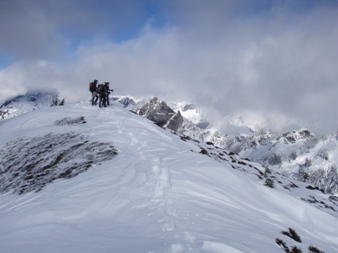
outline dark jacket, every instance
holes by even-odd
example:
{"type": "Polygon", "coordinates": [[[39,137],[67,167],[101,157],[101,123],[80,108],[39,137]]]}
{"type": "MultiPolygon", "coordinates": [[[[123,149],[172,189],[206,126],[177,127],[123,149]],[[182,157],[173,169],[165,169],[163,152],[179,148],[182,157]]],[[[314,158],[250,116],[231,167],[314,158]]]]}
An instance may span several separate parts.
{"type": "Polygon", "coordinates": [[[96,83],[93,83],[90,88],[90,91],[93,92],[97,90],[97,88],[96,83]]]}
{"type": "Polygon", "coordinates": [[[106,89],[105,85],[102,85],[102,87],[101,85],[97,91],[100,95],[101,96],[106,96],[108,94],[108,90],[106,89]]]}

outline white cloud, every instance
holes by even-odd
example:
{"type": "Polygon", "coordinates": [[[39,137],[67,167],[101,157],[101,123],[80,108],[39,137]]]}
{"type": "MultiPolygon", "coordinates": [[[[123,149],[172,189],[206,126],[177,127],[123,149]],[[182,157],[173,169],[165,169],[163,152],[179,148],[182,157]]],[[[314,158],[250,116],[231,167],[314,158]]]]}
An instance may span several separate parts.
{"type": "Polygon", "coordinates": [[[244,1],[238,5],[234,2],[222,6],[222,1],[209,6],[204,0],[197,5],[191,5],[194,1],[189,1],[178,7],[169,9],[168,17],[174,18],[169,26],[155,29],[151,19],[134,38],[120,42],[109,41],[105,39],[96,40],[80,45],[76,51],[62,56],[67,62],[58,59],[43,61],[26,59],[16,63],[0,71],[0,102],[15,94],[31,88],[46,87],[54,87],[60,90],[61,95],[71,100],[84,99],[89,98],[88,82],[94,79],[101,81],[110,81],[116,93],[137,96],[159,95],[169,99],[186,100],[218,111],[219,115],[240,115],[252,123],[276,129],[287,129],[305,124],[311,128],[313,122],[325,121],[327,130],[333,132],[337,128],[335,106],[335,102],[338,92],[337,79],[338,52],[335,47],[338,43],[338,12],[336,6],[317,6],[296,12],[289,8],[291,2],[287,1],[262,10],[258,13],[243,14],[236,8],[248,3],[244,1]]]}

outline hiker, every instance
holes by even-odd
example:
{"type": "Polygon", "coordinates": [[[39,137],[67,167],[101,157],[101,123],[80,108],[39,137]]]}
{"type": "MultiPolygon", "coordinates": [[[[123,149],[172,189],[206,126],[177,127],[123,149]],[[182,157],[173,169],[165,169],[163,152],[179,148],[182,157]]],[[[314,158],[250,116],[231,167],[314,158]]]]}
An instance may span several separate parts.
{"type": "Polygon", "coordinates": [[[106,100],[107,96],[107,92],[106,88],[104,84],[99,84],[98,87],[97,91],[98,91],[100,99],[99,102],[99,107],[101,108],[102,106],[105,107],[107,106],[106,102],[107,102],[106,100]]]}
{"type": "Polygon", "coordinates": [[[99,96],[97,92],[97,86],[96,86],[98,82],[98,80],[94,80],[94,81],[90,83],[90,89],[89,89],[92,93],[92,103],[93,107],[95,105],[97,105],[97,103],[99,96]]]}
{"type": "Polygon", "coordinates": [[[106,89],[107,93],[106,97],[106,101],[107,105],[110,105],[109,98],[110,91],[113,92],[113,89],[110,89],[109,84],[110,86],[110,82],[105,82],[104,85],[106,89]]]}

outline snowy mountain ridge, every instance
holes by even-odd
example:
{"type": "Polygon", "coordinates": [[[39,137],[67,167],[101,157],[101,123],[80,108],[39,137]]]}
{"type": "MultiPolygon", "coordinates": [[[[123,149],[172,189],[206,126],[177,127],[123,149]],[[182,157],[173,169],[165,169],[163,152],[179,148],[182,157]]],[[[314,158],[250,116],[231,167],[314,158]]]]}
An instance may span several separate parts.
{"type": "Polygon", "coordinates": [[[333,196],[326,195],[308,184],[292,180],[238,155],[224,150],[209,142],[204,142],[158,126],[150,121],[132,113],[122,103],[115,101],[111,106],[104,109],[92,106],[85,102],[56,107],[41,108],[4,121],[0,125],[0,160],[1,182],[7,184],[0,195],[0,252],[120,252],[171,253],[192,252],[196,253],[241,252],[285,252],[298,249],[304,252],[338,252],[337,221],[338,200],[333,196]],[[294,230],[301,240],[292,235],[294,230]]]}
{"type": "MultiPolygon", "coordinates": [[[[205,142],[211,142],[215,145],[259,163],[272,170],[306,183],[312,184],[329,194],[338,194],[338,142],[336,134],[321,136],[316,135],[308,129],[301,129],[297,131],[292,131],[284,133],[275,133],[265,130],[254,130],[246,126],[243,120],[231,117],[224,119],[228,126],[224,128],[233,130],[231,134],[221,134],[218,130],[196,106],[187,102],[172,103],[169,105],[164,101],[156,97],[148,99],[144,98],[138,99],[126,96],[116,96],[111,99],[119,102],[125,107],[129,108],[136,113],[151,120],[156,122],[159,126],[168,128],[197,140],[205,142]]],[[[5,118],[14,116],[42,106],[49,106],[50,93],[30,93],[25,96],[21,96],[10,101],[1,106],[0,112],[5,109],[9,112],[5,118]]]]}
{"type": "Polygon", "coordinates": [[[227,118],[228,124],[245,134],[221,134],[207,120],[201,112],[197,111],[194,105],[182,103],[177,103],[173,105],[173,109],[166,105],[164,101],[151,99],[149,103],[157,102],[160,108],[169,107],[159,112],[152,107],[143,103],[142,108],[143,112],[140,114],[137,107],[134,111],[140,115],[156,122],[157,120],[154,115],[167,115],[170,109],[173,116],[175,109],[177,117],[182,117],[179,125],[171,129],[197,140],[209,142],[228,151],[262,164],[270,169],[301,181],[312,184],[329,194],[338,194],[338,139],[336,134],[324,136],[317,136],[308,129],[303,129],[279,134],[264,130],[255,131],[245,126],[243,121],[227,118]]]}

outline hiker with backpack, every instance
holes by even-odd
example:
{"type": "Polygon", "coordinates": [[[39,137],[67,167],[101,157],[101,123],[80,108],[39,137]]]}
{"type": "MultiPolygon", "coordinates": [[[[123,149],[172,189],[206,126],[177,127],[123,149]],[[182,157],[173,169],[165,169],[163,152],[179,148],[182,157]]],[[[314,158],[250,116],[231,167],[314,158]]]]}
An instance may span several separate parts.
{"type": "Polygon", "coordinates": [[[99,94],[99,98],[100,98],[99,102],[99,106],[100,108],[103,107],[107,107],[107,99],[106,101],[107,97],[107,90],[104,84],[99,84],[97,90],[97,91],[99,94]]]}
{"type": "Polygon", "coordinates": [[[105,82],[104,85],[107,92],[106,99],[106,104],[109,105],[110,105],[109,98],[110,91],[111,92],[113,92],[113,89],[110,89],[109,84],[110,86],[110,82],[105,82]]]}
{"type": "Polygon", "coordinates": [[[90,82],[89,87],[89,91],[92,92],[92,103],[93,107],[95,105],[97,105],[97,103],[99,96],[97,92],[97,86],[98,80],[94,80],[93,82],[90,82]]]}

